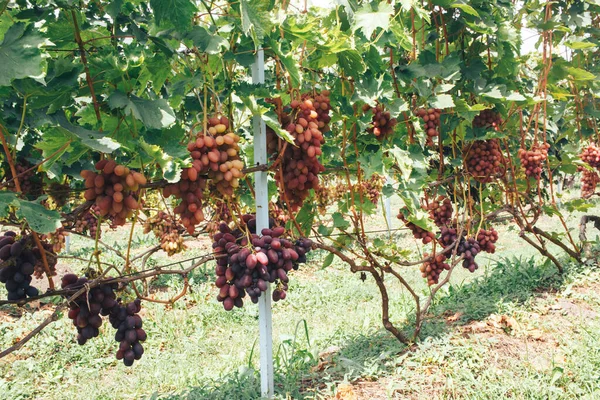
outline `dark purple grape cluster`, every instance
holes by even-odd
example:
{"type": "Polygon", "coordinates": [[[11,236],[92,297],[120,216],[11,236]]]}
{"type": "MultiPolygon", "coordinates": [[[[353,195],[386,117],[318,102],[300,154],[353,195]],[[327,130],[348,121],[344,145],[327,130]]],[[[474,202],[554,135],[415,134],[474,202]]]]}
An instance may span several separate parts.
{"type": "MultiPolygon", "coordinates": [[[[114,292],[116,285],[105,284],[97,286],[84,293],[71,302],[68,317],[73,321],[73,325],[78,329],[77,341],[79,345],[83,345],[90,339],[97,337],[99,334],[99,329],[102,324],[102,315],[107,315],[117,306],[116,295],[114,292]]],[[[62,277],[61,287],[64,289],[70,289],[77,290],[84,286],[89,280],[84,277],[79,277],[74,274],[67,274],[62,277]]]]}
{"type": "MultiPolygon", "coordinates": [[[[439,282],[439,278],[441,274],[444,270],[449,270],[450,268],[449,264],[445,262],[447,259],[447,255],[440,253],[438,253],[430,260],[423,263],[420,268],[423,277],[427,279],[428,285],[431,286],[439,282]]],[[[426,253],[423,256],[428,257],[430,255],[426,253]]]]}
{"type": "MultiPolygon", "coordinates": [[[[463,267],[473,272],[479,267],[475,261],[475,256],[482,251],[480,244],[475,238],[466,238],[462,235],[459,239],[457,228],[455,227],[442,227],[440,231],[439,242],[445,247],[452,245],[459,241],[459,243],[456,254],[464,256],[463,267]]],[[[490,238],[494,237],[490,232],[490,238]]],[[[485,241],[487,247],[489,245],[487,241],[485,241]]]]}
{"type": "Polygon", "coordinates": [[[418,117],[422,119],[423,124],[423,128],[427,134],[426,139],[426,146],[434,146],[433,138],[440,136],[439,135],[439,130],[441,113],[441,109],[431,108],[427,109],[423,108],[419,108],[414,111],[414,114],[418,117]]]}
{"type": "Polygon", "coordinates": [[[502,125],[503,121],[499,113],[495,112],[496,111],[490,109],[486,109],[481,111],[479,115],[475,116],[472,123],[473,127],[480,128],[492,128],[496,131],[499,131],[501,125],[502,125]]]}
{"type": "Polygon", "coordinates": [[[0,268],[0,282],[5,284],[8,293],[7,300],[19,300],[28,297],[33,297],[38,295],[38,289],[31,285],[34,268],[38,261],[33,250],[27,246],[27,238],[16,240],[16,233],[10,231],[5,233],[0,239],[0,258],[6,265],[0,268]]]}
{"type": "Polygon", "coordinates": [[[143,325],[142,319],[138,313],[141,311],[141,302],[139,298],[124,305],[118,305],[111,310],[109,316],[110,323],[117,331],[115,335],[115,339],[119,344],[119,349],[115,355],[118,360],[122,359],[125,366],[131,366],[135,360],[140,360],[144,352],[144,348],[140,342],[146,341],[147,335],[142,327],[143,325]]]}
{"type": "Polygon", "coordinates": [[[312,242],[308,239],[298,239],[295,243],[285,237],[285,227],[272,227],[263,229],[260,235],[256,234],[256,221],[253,215],[244,215],[241,219],[241,224],[233,230],[224,222],[219,225],[219,231],[213,237],[213,249],[217,258],[216,274],[217,278],[215,284],[219,289],[218,301],[223,303],[225,310],[230,311],[234,306],[243,307],[243,299],[247,293],[255,304],[263,291],[267,291],[268,282],[276,284],[273,294],[273,301],[285,299],[289,280],[288,274],[292,269],[297,270],[300,263],[306,263],[306,254],[311,250],[312,242]]]}
{"type": "MultiPolygon", "coordinates": [[[[34,166],[23,158],[19,158],[16,163],[15,168],[20,185],[21,191],[27,198],[36,198],[43,194],[43,183],[40,175],[36,173],[37,168],[31,168],[34,166]]],[[[12,170],[6,166],[7,176],[5,177],[11,181],[6,185],[11,191],[16,191],[16,185],[15,180],[13,180],[12,170]]]]}
{"type": "Polygon", "coordinates": [[[456,243],[458,239],[458,234],[457,229],[456,227],[452,227],[444,226],[445,227],[441,227],[439,239],[440,243],[445,247],[449,246],[456,243]]]}
{"type": "MultiPolygon", "coordinates": [[[[87,291],[75,299],[70,305],[68,316],[76,327],[78,332],[77,341],[80,345],[84,345],[88,340],[98,336],[103,316],[108,316],[111,324],[116,330],[115,339],[120,344],[116,356],[117,360],[122,360],[126,366],[131,366],[135,360],[139,360],[145,351],[140,342],[145,341],[147,337],[146,333],[142,328],[142,319],[138,314],[141,309],[141,301],[137,299],[123,306],[115,294],[118,284],[114,283],[102,283],[87,291]]],[[[66,274],[62,279],[61,288],[73,291],[79,290],[87,284],[89,279],[72,274],[66,274]]]]}
{"type": "Polygon", "coordinates": [[[477,263],[475,262],[475,258],[477,254],[481,252],[480,246],[476,239],[472,238],[465,238],[463,237],[457,249],[458,253],[464,257],[463,262],[463,267],[467,269],[471,272],[474,272],[478,267],[477,263]]]}

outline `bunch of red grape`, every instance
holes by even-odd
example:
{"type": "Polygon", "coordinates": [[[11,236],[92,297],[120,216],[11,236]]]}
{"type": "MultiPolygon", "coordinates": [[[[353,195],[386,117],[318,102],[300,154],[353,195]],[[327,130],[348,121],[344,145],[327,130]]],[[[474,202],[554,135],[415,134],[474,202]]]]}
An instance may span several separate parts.
{"type": "Polygon", "coordinates": [[[481,250],[480,246],[477,240],[473,238],[466,238],[462,237],[457,250],[457,254],[464,256],[463,263],[463,267],[467,269],[471,272],[473,272],[478,269],[478,265],[475,261],[475,257],[481,250]]]}
{"type": "Polygon", "coordinates": [[[381,141],[393,134],[395,125],[397,124],[396,118],[392,118],[390,112],[385,110],[385,108],[383,104],[378,103],[374,108],[367,104],[363,105],[363,112],[371,111],[373,115],[371,124],[367,130],[370,133],[375,135],[377,139],[381,141]]]}
{"type": "MultiPolygon", "coordinates": [[[[43,193],[43,183],[41,177],[37,174],[35,168],[32,169],[33,165],[24,159],[19,158],[15,166],[16,173],[20,184],[21,192],[25,195],[31,198],[37,198],[43,193]]],[[[6,186],[11,190],[16,192],[16,185],[15,180],[11,180],[6,186]]],[[[7,179],[12,179],[13,177],[11,168],[6,167],[4,171],[8,171],[7,179]]]]}
{"type": "Polygon", "coordinates": [[[350,191],[347,185],[331,175],[328,175],[321,178],[319,186],[315,191],[315,200],[318,210],[321,215],[325,215],[329,206],[337,202],[344,197],[348,195],[350,191]]]}
{"type": "Polygon", "coordinates": [[[433,232],[429,232],[413,223],[407,220],[402,210],[407,210],[402,208],[396,217],[403,222],[406,227],[410,229],[416,239],[421,239],[424,245],[432,242],[435,238],[435,234],[433,232]]]}
{"type": "Polygon", "coordinates": [[[142,318],[138,314],[141,310],[141,302],[138,298],[132,302],[130,302],[123,306],[119,304],[111,309],[109,314],[109,320],[113,328],[117,329],[115,336],[115,341],[119,342],[119,348],[116,354],[117,361],[122,359],[125,366],[132,366],[135,360],[140,360],[144,352],[144,348],[140,342],[144,342],[148,336],[143,328],[142,318]]]}
{"type": "Polygon", "coordinates": [[[495,244],[498,239],[498,234],[496,230],[492,228],[488,230],[480,230],[476,238],[465,238],[464,236],[458,237],[457,227],[441,227],[439,242],[445,247],[456,244],[458,240],[457,254],[464,256],[463,267],[472,272],[479,268],[475,260],[476,255],[483,251],[490,253],[495,253],[495,244]]]}
{"type": "MultiPolygon", "coordinates": [[[[447,259],[447,255],[440,253],[438,253],[430,260],[423,263],[420,268],[423,277],[427,279],[428,286],[431,286],[439,282],[439,278],[441,274],[444,270],[450,270],[449,264],[445,262],[447,259]]],[[[430,255],[425,252],[424,256],[427,257],[430,255]]]]}
{"type": "Polygon", "coordinates": [[[482,183],[488,183],[493,181],[503,170],[503,157],[501,152],[499,143],[497,139],[491,139],[489,140],[478,140],[471,143],[466,146],[463,153],[467,172],[476,180],[482,183]]]}
{"type": "Polygon", "coordinates": [[[49,276],[56,276],[56,266],[58,259],[56,255],[53,251],[53,245],[47,242],[48,241],[41,240],[41,242],[43,249],[40,250],[37,246],[32,246],[32,251],[37,261],[34,267],[34,277],[38,279],[42,278],[44,275],[48,275],[44,266],[43,260],[41,254],[42,250],[45,254],[48,265],[50,271],[49,276]]]}
{"type": "Polygon", "coordinates": [[[232,216],[231,211],[227,203],[220,199],[213,199],[214,203],[211,208],[213,212],[211,218],[206,227],[206,229],[210,234],[214,234],[218,229],[220,222],[224,221],[228,223],[232,221],[232,216]]]}
{"type": "Polygon", "coordinates": [[[478,234],[476,239],[479,245],[481,250],[486,252],[492,254],[494,253],[496,248],[495,245],[498,239],[498,232],[493,228],[488,229],[490,230],[485,230],[481,229],[478,234]]]}
{"type": "Polygon", "coordinates": [[[28,241],[26,237],[16,241],[16,232],[8,231],[0,238],[0,258],[6,266],[0,267],[0,282],[5,284],[6,290],[8,291],[7,300],[18,300],[38,295],[38,289],[31,285],[34,268],[38,260],[32,250],[28,246],[28,241]]]}
{"type": "MultiPolygon", "coordinates": [[[[225,116],[208,118],[208,136],[213,136],[216,150],[211,152],[214,156],[207,152],[206,156],[210,162],[206,165],[201,155],[201,161],[205,168],[208,166],[208,177],[219,192],[226,196],[233,196],[235,188],[239,187],[239,180],[242,176],[242,172],[244,165],[238,156],[239,148],[238,143],[240,139],[238,135],[232,132],[226,132],[229,128],[229,121],[225,116]],[[218,151],[218,158],[216,171],[212,161],[216,156],[218,151]]],[[[197,146],[194,151],[204,152],[205,148],[197,146]]],[[[191,158],[195,158],[193,154],[191,158]]],[[[199,133],[198,137],[202,136],[199,133]]]]}
{"type": "Polygon", "coordinates": [[[229,121],[225,116],[209,118],[207,132],[199,132],[194,140],[190,141],[187,147],[192,159],[192,166],[183,170],[179,182],[166,186],[163,191],[165,197],[173,196],[183,201],[173,211],[181,216],[181,222],[190,234],[194,233],[196,225],[205,220],[202,205],[203,193],[207,182],[202,175],[207,174],[212,183],[221,194],[229,196],[233,195],[233,190],[239,186],[239,180],[242,176],[243,163],[238,156],[240,137],[232,132],[226,132],[229,127],[229,121]]]}
{"type": "Polygon", "coordinates": [[[597,185],[600,181],[600,177],[596,171],[591,171],[581,166],[577,169],[582,172],[581,185],[581,198],[587,198],[591,196],[595,193],[597,185]]]}
{"type": "Polygon", "coordinates": [[[302,101],[292,100],[291,105],[293,118],[286,128],[289,133],[295,138],[294,146],[287,146],[281,165],[282,171],[275,174],[275,178],[281,193],[292,211],[297,211],[308,196],[310,189],[317,189],[319,185],[318,174],[324,170],[324,166],[320,163],[318,158],[321,154],[321,145],[324,141],[322,133],[319,129],[320,114],[316,111],[312,100],[307,99],[302,101]]]}
{"type": "Polygon", "coordinates": [[[76,231],[83,234],[87,233],[91,238],[96,238],[97,233],[99,239],[101,236],[101,230],[99,230],[98,221],[100,217],[100,209],[98,205],[92,205],[90,209],[79,219],[76,220],[74,228],[76,231]]]}
{"type": "Polygon", "coordinates": [[[539,180],[543,170],[542,166],[548,156],[548,150],[551,146],[547,143],[540,144],[535,142],[530,150],[526,150],[521,148],[517,151],[521,161],[521,164],[525,171],[526,177],[532,177],[539,180]]]}
{"type": "Polygon", "coordinates": [[[171,215],[163,211],[159,211],[157,214],[147,219],[144,225],[144,233],[153,232],[155,236],[160,242],[160,247],[170,256],[178,253],[186,249],[183,238],[180,234],[180,230],[175,220],[171,216],[171,215]]]}
{"type": "Polygon", "coordinates": [[[278,156],[279,152],[280,141],[279,138],[273,129],[268,126],[266,128],[266,137],[267,149],[267,153],[270,157],[275,158],[278,156]]]}
{"type": "Polygon", "coordinates": [[[52,251],[55,253],[60,253],[65,247],[65,240],[68,235],[69,237],[69,232],[65,231],[65,227],[59,227],[55,232],[47,234],[41,235],[40,239],[48,242],[52,247],[52,251]]]}
{"type": "Polygon", "coordinates": [[[441,244],[445,247],[447,247],[454,244],[458,241],[458,232],[456,227],[450,226],[442,226],[440,230],[440,236],[439,240],[441,244]]]}
{"type": "MultiPolygon", "coordinates": [[[[102,319],[101,315],[107,315],[113,308],[117,306],[116,295],[114,292],[116,285],[110,285],[106,284],[97,286],[85,292],[75,299],[69,304],[70,308],[68,316],[72,321],[78,332],[77,341],[79,345],[84,345],[89,339],[99,336],[99,329],[102,324],[102,319]]],[[[76,274],[67,274],[62,277],[61,286],[64,289],[79,290],[89,281],[84,277],[79,278],[76,274]]]]}
{"type": "Polygon", "coordinates": [[[300,263],[306,262],[306,253],[311,250],[312,242],[307,239],[299,239],[294,243],[285,237],[285,228],[281,227],[267,228],[263,229],[260,236],[256,234],[256,221],[253,215],[244,215],[241,219],[242,226],[232,229],[224,222],[219,227],[219,232],[213,236],[213,249],[217,258],[216,274],[217,278],[215,284],[220,290],[216,300],[223,303],[225,310],[230,311],[234,306],[243,307],[243,299],[247,293],[255,304],[262,292],[267,290],[268,281],[277,285],[273,292],[273,300],[277,301],[285,298],[289,280],[288,273],[293,269],[298,269],[300,263]]]}
{"type": "Polygon", "coordinates": [[[501,124],[502,126],[503,121],[500,114],[490,109],[480,111],[482,112],[474,118],[472,123],[473,127],[478,128],[492,128],[497,131],[499,131],[501,124]]]}
{"type": "Polygon", "coordinates": [[[600,148],[594,144],[590,144],[589,146],[584,149],[580,155],[581,160],[585,162],[595,169],[600,169],[600,148]]]}
{"type": "MultiPolygon", "coordinates": [[[[102,324],[102,316],[109,316],[110,324],[116,329],[115,340],[120,343],[116,356],[117,360],[122,360],[126,366],[131,366],[135,360],[139,360],[145,351],[140,342],[145,341],[147,337],[146,333],[142,328],[142,319],[138,314],[141,309],[141,303],[139,299],[122,306],[114,291],[119,287],[117,283],[101,283],[80,295],[71,303],[68,316],[72,321],[78,332],[77,340],[78,344],[83,345],[89,340],[99,335],[99,329],[102,324]]],[[[74,274],[66,274],[62,279],[61,287],[72,292],[78,291],[88,283],[88,279],[84,277],[78,277],[74,274]]]]}
{"type": "Polygon", "coordinates": [[[276,203],[272,202],[269,205],[269,213],[272,217],[273,221],[273,226],[285,226],[290,219],[289,214],[280,206],[276,203]]]}
{"type": "Polygon", "coordinates": [[[101,217],[108,216],[112,217],[112,223],[117,226],[125,225],[126,219],[132,215],[133,211],[141,208],[137,198],[137,192],[140,186],[146,183],[146,178],[141,173],[134,171],[123,165],[119,165],[113,160],[104,159],[96,163],[95,168],[100,172],[96,172],[89,170],[82,170],[81,175],[85,180],[85,185],[86,189],[84,196],[86,200],[95,200],[98,207],[101,217]]]}
{"type": "Polygon", "coordinates": [[[439,195],[435,200],[431,202],[424,208],[428,211],[431,218],[438,227],[446,226],[450,224],[453,214],[453,207],[451,202],[449,198],[444,196],[439,195]]]}
{"type": "Polygon", "coordinates": [[[380,195],[386,180],[385,177],[378,174],[373,174],[368,180],[362,181],[359,189],[364,197],[365,197],[372,203],[377,206],[380,195]]]}
{"type": "Polygon", "coordinates": [[[329,97],[330,93],[328,90],[324,90],[319,93],[315,93],[313,97],[313,93],[304,93],[302,96],[302,100],[309,100],[313,102],[314,109],[318,114],[316,118],[319,130],[323,133],[329,132],[329,123],[331,120],[330,114],[331,108],[330,99],[329,97]]]}
{"type": "Polygon", "coordinates": [[[433,138],[438,137],[439,135],[440,118],[441,114],[441,109],[437,109],[431,108],[427,109],[423,108],[420,108],[415,110],[414,114],[418,117],[422,119],[424,124],[424,129],[427,136],[426,143],[429,147],[434,145],[433,138]]]}

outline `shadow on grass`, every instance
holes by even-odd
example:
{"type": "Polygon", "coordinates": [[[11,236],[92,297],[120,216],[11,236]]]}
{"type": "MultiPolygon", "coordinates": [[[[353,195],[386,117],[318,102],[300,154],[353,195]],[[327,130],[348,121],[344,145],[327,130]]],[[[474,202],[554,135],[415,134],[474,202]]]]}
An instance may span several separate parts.
{"type": "Polygon", "coordinates": [[[510,304],[523,304],[540,293],[557,291],[570,273],[574,272],[575,267],[567,265],[567,271],[562,275],[557,273],[556,267],[548,262],[541,265],[537,264],[534,257],[527,259],[513,257],[512,259],[504,258],[497,261],[493,269],[488,273],[464,284],[454,284],[447,287],[445,294],[438,295],[431,307],[429,314],[433,316],[425,321],[421,338],[437,336],[451,330],[453,326],[463,325],[473,321],[486,319],[490,315],[498,312],[510,304]],[[456,314],[459,318],[450,325],[446,323],[446,317],[456,314]]]}
{"type": "MultiPolygon", "coordinates": [[[[368,335],[357,335],[329,356],[319,359],[319,349],[312,348],[305,324],[305,332],[295,336],[307,334],[305,340],[284,342],[275,355],[276,387],[277,398],[313,399],[316,390],[323,389],[340,381],[366,378],[375,379],[379,376],[389,374],[401,361],[408,348],[383,329],[368,335]]],[[[445,294],[441,292],[430,310],[431,317],[425,322],[420,339],[439,337],[451,331],[458,325],[463,325],[475,320],[482,320],[510,304],[523,304],[538,293],[557,290],[570,273],[560,276],[550,264],[536,265],[534,259],[500,259],[491,272],[467,283],[449,285],[445,294]],[[446,316],[461,312],[461,317],[452,324],[446,323],[446,316]]],[[[260,381],[257,371],[247,367],[199,387],[195,387],[173,394],[155,394],[149,399],[228,399],[260,399],[260,381]]],[[[412,330],[414,321],[410,321],[403,327],[407,334],[412,330]]]]}

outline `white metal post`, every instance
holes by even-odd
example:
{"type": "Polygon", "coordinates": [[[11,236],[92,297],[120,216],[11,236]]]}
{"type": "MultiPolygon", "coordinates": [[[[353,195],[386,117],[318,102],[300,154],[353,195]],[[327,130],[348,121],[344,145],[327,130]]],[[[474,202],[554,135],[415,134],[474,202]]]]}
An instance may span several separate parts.
{"type": "MultiPolygon", "coordinates": [[[[386,219],[387,224],[388,236],[391,237],[392,224],[391,205],[391,198],[386,196],[384,202],[384,211],[386,219]]],[[[390,183],[391,181],[390,177],[388,176],[386,180],[386,183],[390,183]]]]}
{"type": "MultiPolygon", "coordinates": [[[[263,398],[271,399],[274,395],[274,375],[273,366],[272,333],[271,292],[270,283],[266,290],[259,298],[259,330],[261,393],[263,398]]],[[[266,171],[258,171],[255,175],[256,211],[256,227],[258,235],[263,228],[269,228],[268,199],[268,184],[266,171]]],[[[254,164],[266,164],[267,160],[266,137],[266,129],[265,122],[259,117],[253,117],[254,144],[254,164]]],[[[261,47],[256,53],[252,71],[252,84],[264,84],[264,52],[261,47]]]]}
{"type": "Polygon", "coordinates": [[[71,239],[70,235],[67,235],[65,238],[65,253],[68,254],[70,253],[70,245],[71,239]]]}

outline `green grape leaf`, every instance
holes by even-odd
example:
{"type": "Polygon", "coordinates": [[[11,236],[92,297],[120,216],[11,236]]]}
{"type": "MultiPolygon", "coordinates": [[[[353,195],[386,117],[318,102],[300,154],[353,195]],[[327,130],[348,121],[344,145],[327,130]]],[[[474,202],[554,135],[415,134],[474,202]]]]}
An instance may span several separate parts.
{"type": "Polygon", "coordinates": [[[10,27],[5,34],[4,39],[0,45],[0,86],[8,86],[13,79],[20,79],[29,77],[38,78],[42,75],[44,62],[42,58],[39,46],[44,40],[40,35],[39,37],[32,25],[27,25],[23,23],[16,23],[10,27]]]}
{"type": "Polygon", "coordinates": [[[471,6],[467,4],[459,3],[455,3],[451,5],[451,7],[460,9],[466,13],[473,16],[479,17],[479,13],[471,6]]]}
{"type": "Polygon", "coordinates": [[[341,230],[344,230],[350,226],[350,224],[343,216],[340,212],[336,212],[332,214],[333,222],[333,226],[341,230]]]}
{"type": "Polygon", "coordinates": [[[442,109],[450,108],[455,106],[455,104],[451,95],[445,94],[440,94],[436,96],[429,102],[431,107],[435,108],[442,109]]]}
{"type": "Polygon", "coordinates": [[[374,11],[368,3],[354,14],[354,26],[353,30],[355,31],[360,29],[364,33],[366,38],[369,40],[376,29],[380,28],[387,32],[389,27],[391,14],[394,12],[393,6],[384,2],[380,2],[378,5],[378,10],[374,11]]]}
{"type": "Polygon", "coordinates": [[[298,231],[294,223],[293,225],[293,231],[301,236],[305,237],[309,236],[313,223],[315,217],[314,206],[314,202],[308,199],[304,203],[302,207],[296,216],[296,220],[300,226],[302,232],[298,232],[298,231]]]}
{"type": "Polygon", "coordinates": [[[323,262],[322,269],[324,269],[328,267],[333,263],[334,259],[334,253],[328,253],[326,257],[324,258],[323,262]]]}
{"type": "Polygon", "coordinates": [[[585,49],[594,48],[598,46],[597,44],[585,41],[572,41],[574,42],[569,42],[565,43],[566,46],[574,50],[581,50],[585,49]]]}
{"type": "Polygon", "coordinates": [[[278,136],[286,141],[291,144],[294,145],[295,140],[293,136],[286,130],[281,128],[281,125],[275,112],[273,111],[269,111],[262,115],[262,117],[266,125],[272,129],[278,136]]]}
{"type": "Polygon", "coordinates": [[[16,212],[16,216],[26,220],[31,229],[38,233],[45,234],[53,232],[62,226],[60,214],[56,211],[46,209],[40,202],[48,197],[47,196],[43,196],[34,201],[28,201],[20,199],[18,201],[18,206],[16,212]]]}
{"type": "Polygon", "coordinates": [[[189,0],[150,0],[150,5],[154,11],[154,15],[157,25],[166,24],[173,27],[178,30],[185,30],[191,26],[193,16],[197,9],[193,2],[189,0]]]}
{"type": "Polygon", "coordinates": [[[592,73],[580,68],[572,67],[567,67],[566,70],[568,74],[572,76],[574,80],[595,80],[596,76],[592,73]]]}
{"type": "Polygon", "coordinates": [[[302,76],[299,69],[295,59],[293,58],[293,54],[284,54],[281,48],[281,43],[270,40],[270,46],[273,51],[277,56],[285,68],[286,71],[290,77],[293,85],[295,87],[301,86],[302,80],[302,76]]]}
{"type": "Polygon", "coordinates": [[[99,132],[86,129],[80,126],[75,126],[68,121],[64,113],[58,113],[54,115],[53,120],[59,125],[59,129],[69,135],[73,135],[72,138],[78,138],[82,144],[93,150],[105,153],[111,153],[120,147],[120,144],[106,134],[99,132]]]}
{"type": "Polygon", "coordinates": [[[247,0],[240,0],[240,9],[242,26],[242,30],[246,36],[251,37],[257,49],[260,45],[260,41],[265,37],[267,32],[271,29],[272,24],[267,10],[263,9],[264,5],[257,1],[251,2],[247,0]]]}
{"type": "Polygon", "coordinates": [[[357,77],[361,74],[365,72],[366,67],[363,61],[362,57],[358,51],[354,50],[347,50],[337,53],[337,55],[339,65],[345,73],[347,75],[357,77]]]}
{"type": "Polygon", "coordinates": [[[18,198],[16,192],[6,191],[0,191],[0,218],[5,218],[9,216],[9,206],[13,206],[13,207],[18,205],[18,198]]]}
{"type": "Polygon", "coordinates": [[[142,122],[147,128],[154,129],[166,128],[174,123],[176,119],[173,111],[165,99],[148,100],[132,95],[128,96],[120,91],[115,91],[109,96],[108,101],[109,106],[113,109],[120,108],[124,108],[126,113],[131,113],[134,117],[142,122]]]}
{"type": "Polygon", "coordinates": [[[194,44],[201,52],[209,54],[218,54],[225,50],[229,50],[229,42],[225,38],[210,32],[205,28],[201,26],[195,26],[185,37],[193,42],[194,44]]]}

